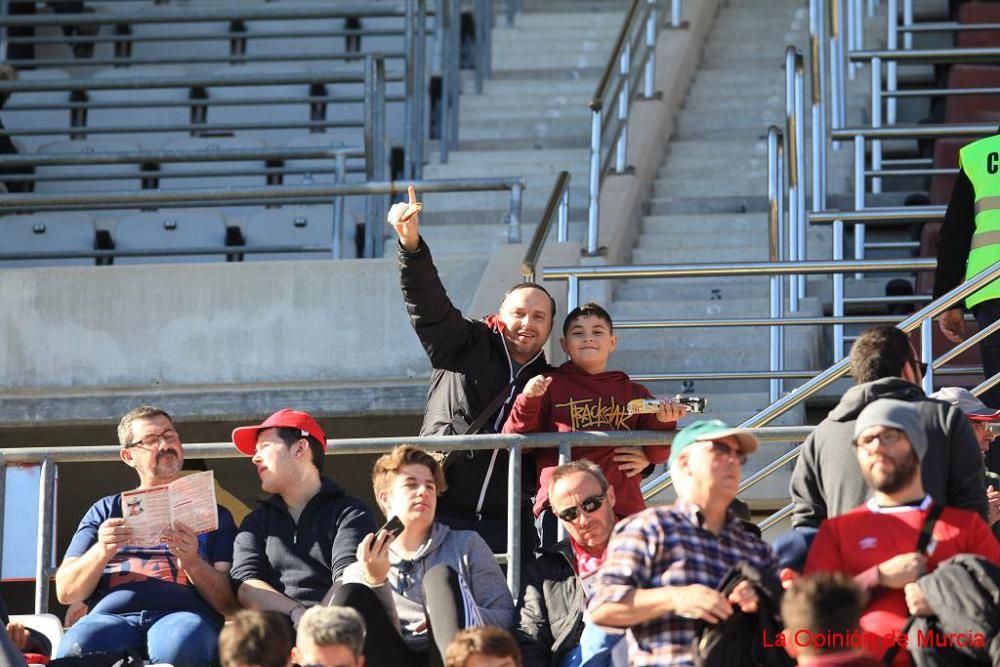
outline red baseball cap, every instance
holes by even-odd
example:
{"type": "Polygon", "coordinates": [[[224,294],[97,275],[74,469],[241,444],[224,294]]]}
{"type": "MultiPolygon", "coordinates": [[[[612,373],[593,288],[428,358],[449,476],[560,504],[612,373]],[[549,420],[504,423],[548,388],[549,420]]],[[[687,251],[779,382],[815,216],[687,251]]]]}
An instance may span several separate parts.
{"type": "Polygon", "coordinates": [[[247,455],[252,456],[256,454],[256,441],[260,431],[272,428],[292,428],[300,430],[302,436],[310,435],[316,438],[322,445],[323,451],[326,452],[326,436],[316,420],[308,413],[288,408],[284,408],[269,416],[265,421],[258,425],[239,427],[232,431],[232,440],[238,450],[247,455]]]}

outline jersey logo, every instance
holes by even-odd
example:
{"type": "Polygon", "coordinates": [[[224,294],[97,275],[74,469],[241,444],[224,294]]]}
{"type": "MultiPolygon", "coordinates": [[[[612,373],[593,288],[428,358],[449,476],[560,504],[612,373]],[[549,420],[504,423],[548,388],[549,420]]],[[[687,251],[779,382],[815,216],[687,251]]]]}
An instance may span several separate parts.
{"type": "Polygon", "coordinates": [[[877,537],[864,537],[859,541],[858,545],[860,549],[874,549],[877,545],[877,537]]]}

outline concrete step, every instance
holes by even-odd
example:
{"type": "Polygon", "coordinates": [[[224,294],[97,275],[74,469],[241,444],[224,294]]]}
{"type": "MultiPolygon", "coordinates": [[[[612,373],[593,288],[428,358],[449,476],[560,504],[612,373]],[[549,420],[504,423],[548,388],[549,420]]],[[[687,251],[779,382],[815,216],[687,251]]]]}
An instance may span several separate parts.
{"type": "Polygon", "coordinates": [[[460,114],[500,109],[508,113],[533,113],[541,115],[551,110],[561,110],[571,107],[587,107],[594,91],[590,88],[587,93],[582,91],[569,94],[544,94],[540,92],[534,97],[521,94],[499,95],[463,95],[460,101],[460,114]]]}
{"type": "MultiPolygon", "coordinates": [[[[530,152],[520,151],[450,151],[448,164],[486,168],[495,171],[499,170],[498,165],[508,166],[535,165],[563,165],[562,168],[568,169],[573,173],[589,173],[589,151],[585,149],[550,149],[552,150],[530,152]]],[[[430,165],[438,164],[438,155],[434,154],[430,156],[430,165]]]]}
{"type": "MultiPolygon", "coordinates": [[[[509,98],[523,95],[531,97],[537,95],[557,95],[578,93],[585,95],[592,95],[596,87],[597,79],[584,79],[577,77],[565,77],[567,78],[540,81],[536,80],[489,79],[484,82],[484,96],[504,97],[509,98]]],[[[462,97],[462,103],[468,97],[474,96],[474,92],[462,97]]]]}
{"type": "Polygon", "coordinates": [[[481,148],[482,144],[476,145],[471,142],[482,141],[497,142],[496,146],[519,146],[515,141],[522,140],[524,146],[540,146],[581,147],[589,145],[589,124],[578,120],[574,123],[569,119],[560,118],[552,120],[540,119],[531,123],[516,120],[506,121],[478,121],[470,120],[462,122],[460,129],[460,148],[481,148]]]}
{"type": "MultiPolygon", "coordinates": [[[[616,11],[606,12],[574,13],[518,13],[515,17],[514,24],[515,28],[537,28],[541,29],[564,28],[577,28],[582,29],[593,28],[609,31],[613,34],[619,28],[624,17],[624,12],[616,11]]],[[[504,29],[498,24],[497,30],[504,29]]]]}
{"type": "Polygon", "coordinates": [[[582,52],[536,52],[520,50],[516,52],[494,53],[492,65],[494,72],[507,70],[526,71],[532,70],[603,69],[606,65],[608,58],[608,53],[604,51],[582,52]]]}
{"type": "Polygon", "coordinates": [[[508,123],[529,123],[537,120],[546,121],[552,121],[564,119],[578,123],[591,123],[592,111],[584,104],[575,104],[562,106],[544,105],[531,105],[516,107],[460,108],[460,137],[462,129],[469,123],[502,121],[508,123]]]}

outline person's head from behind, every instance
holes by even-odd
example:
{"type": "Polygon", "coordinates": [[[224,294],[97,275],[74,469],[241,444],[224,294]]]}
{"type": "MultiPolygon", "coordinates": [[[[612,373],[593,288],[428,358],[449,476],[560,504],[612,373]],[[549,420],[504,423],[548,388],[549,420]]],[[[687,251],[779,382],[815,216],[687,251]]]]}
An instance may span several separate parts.
{"type": "Polygon", "coordinates": [[[729,427],[720,420],[701,420],[691,424],[678,433],[672,444],[668,465],[678,496],[704,507],[713,502],[724,503],[727,508],[736,496],[741,478],[742,465],[746,463],[747,456],[757,451],[759,441],[748,431],[729,427]]]}
{"type": "Polygon", "coordinates": [[[548,482],[548,498],[551,509],[575,543],[593,555],[602,554],[606,548],[616,521],[614,511],[615,499],[614,490],[599,467],[589,460],[582,459],[554,468],[548,482]]]}
{"type": "Polygon", "coordinates": [[[117,430],[120,446],[120,457],[123,462],[135,469],[143,486],[172,482],[178,476],[183,464],[183,449],[180,437],[169,414],[159,407],[146,405],[133,408],[121,418],[117,430]]]}
{"type": "Polygon", "coordinates": [[[362,616],[354,609],[343,607],[312,607],[303,614],[298,625],[295,646],[292,651],[294,662],[301,667],[364,667],[365,661],[363,654],[366,629],[362,616]]]}
{"type": "Polygon", "coordinates": [[[560,340],[560,346],[574,364],[591,373],[598,373],[606,370],[609,358],[617,345],[618,339],[614,334],[612,319],[608,312],[597,303],[588,303],[574,309],[567,315],[563,325],[563,336],[560,340]]]}
{"type": "Polygon", "coordinates": [[[500,305],[498,317],[503,324],[503,334],[512,358],[519,364],[524,364],[530,361],[541,351],[551,332],[556,311],[555,299],[540,285],[526,282],[517,284],[505,293],[500,305]]]}
{"type": "Polygon", "coordinates": [[[219,659],[222,667],[287,667],[291,664],[292,638],[286,617],[274,612],[264,612],[249,610],[241,610],[231,617],[221,631],[219,638],[219,659]]]}
{"type": "Polygon", "coordinates": [[[511,634],[501,628],[490,626],[485,626],[463,630],[457,633],[447,649],[444,661],[446,667],[522,667],[522,658],[520,648],[511,634]]]}
{"type": "Polygon", "coordinates": [[[960,410],[968,419],[972,427],[983,455],[987,454],[994,439],[994,435],[989,425],[1000,421],[1000,410],[996,410],[987,406],[974,394],[966,388],[958,387],[945,387],[929,396],[932,398],[950,403],[960,410]]]}
{"type": "Polygon", "coordinates": [[[919,411],[912,403],[893,399],[879,399],[867,405],[860,413],[855,423],[854,442],[856,457],[865,480],[874,491],[891,496],[922,493],[922,484],[920,478],[920,461],[928,447],[919,411]]]}
{"type": "Polygon", "coordinates": [[[326,446],[326,435],[316,420],[306,412],[285,408],[274,413],[260,424],[235,428],[232,434],[233,443],[242,452],[251,457],[260,478],[264,492],[280,494],[298,488],[304,483],[317,480],[323,468],[326,446]]]}
{"type": "Polygon", "coordinates": [[[374,465],[372,473],[373,492],[380,508],[387,517],[397,516],[407,528],[429,529],[434,520],[437,498],[446,488],[443,471],[438,461],[425,451],[412,445],[400,445],[378,459],[374,465]]]}
{"type": "Polygon", "coordinates": [[[860,646],[858,637],[860,617],[866,603],[865,594],[852,578],[840,572],[818,572],[795,579],[783,595],[781,606],[781,614],[785,627],[784,631],[786,650],[792,657],[811,656],[822,653],[832,653],[852,649],[852,637],[855,647],[860,646]],[[817,636],[831,641],[814,641],[817,636]]]}
{"type": "Polygon", "coordinates": [[[866,329],[853,343],[849,357],[850,372],[856,383],[861,384],[889,377],[901,377],[919,386],[923,377],[922,366],[917,357],[906,333],[893,326],[882,325],[866,329]]]}

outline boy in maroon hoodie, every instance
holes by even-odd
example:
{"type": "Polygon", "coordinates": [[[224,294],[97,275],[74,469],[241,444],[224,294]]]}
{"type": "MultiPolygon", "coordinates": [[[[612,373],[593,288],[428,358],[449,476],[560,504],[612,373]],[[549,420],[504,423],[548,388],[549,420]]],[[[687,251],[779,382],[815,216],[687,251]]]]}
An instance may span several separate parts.
{"type": "MultiPolygon", "coordinates": [[[[534,377],[516,398],[503,433],[636,430],[672,430],[686,411],[685,407],[661,399],[657,413],[630,413],[628,405],[632,399],[654,398],[647,388],[631,380],[625,372],[607,370],[608,360],[617,343],[610,314],[598,304],[589,303],[572,310],[565,319],[560,345],[570,360],[547,374],[534,377]]],[[[613,447],[581,447],[573,449],[572,460],[585,458],[597,463],[615,490],[615,513],[621,519],[645,508],[640,489],[639,472],[649,463],[663,463],[669,458],[670,445],[642,447],[645,461],[641,466],[634,465],[632,456],[619,452],[613,447]]],[[[544,448],[535,451],[536,463],[539,474],[539,488],[534,505],[535,517],[539,516],[547,504],[548,477],[558,464],[558,449],[544,448]]]]}

